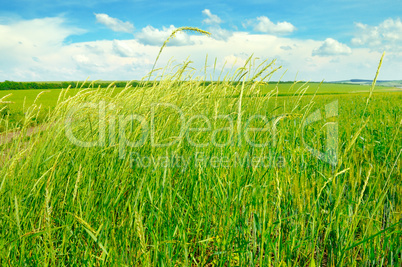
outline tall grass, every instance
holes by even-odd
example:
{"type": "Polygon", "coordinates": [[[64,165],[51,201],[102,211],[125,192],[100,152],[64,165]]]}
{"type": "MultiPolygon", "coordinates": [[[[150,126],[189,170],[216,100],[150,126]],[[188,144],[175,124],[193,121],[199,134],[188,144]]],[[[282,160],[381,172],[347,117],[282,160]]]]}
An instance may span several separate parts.
{"type": "MultiPolygon", "coordinates": [[[[203,77],[196,77],[188,63],[161,71],[163,77],[154,82],[132,87],[128,83],[124,90],[115,95],[113,85],[106,89],[83,88],[72,97],[66,89],[61,92],[57,106],[48,117],[48,130],[24,139],[24,126],[20,136],[11,143],[1,144],[0,197],[0,265],[87,266],[247,266],[400,266],[402,258],[401,220],[402,94],[373,95],[366,110],[367,95],[338,96],[303,95],[309,84],[292,85],[293,96],[279,96],[275,86],[267,93],[261,91],[275,70],[269,62],[259,65],[250,59],[244,67],[205,86],[203,77]],[[330,122],[339,124],[338,160],[336,166],[317,159],[305,146],[325,152],[328,126],[330,122]],[[325,120],[325,106],[337,100],[339,104],[338,117],[325,120]],[[304,127],[303,123],[317,108],[322,114],[322,120],[304,127]],[[71,141],[66,131],[82,142],[98,142],[94,147],[84,147],[71,141]],[[251,142],[268,145],[261,148],[251,142]]],[[[36,114],[34,106],[26,115],[28,121],[36,114]]]]}

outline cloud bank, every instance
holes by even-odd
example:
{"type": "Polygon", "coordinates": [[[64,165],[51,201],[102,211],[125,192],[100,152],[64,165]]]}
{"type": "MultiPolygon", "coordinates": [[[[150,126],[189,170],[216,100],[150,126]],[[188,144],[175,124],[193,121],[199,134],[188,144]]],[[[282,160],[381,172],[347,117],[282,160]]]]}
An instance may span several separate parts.
{"type": "Polygon", "coordinates": [[[295,31],[296,27],[290,23],[285,21],[283,22],[279,22],[275,23],[271,21],[268,17],[264,16],[260,16],[255,19],[256,20],[251,20],[246,22],[246,27],[250,25],[253,25],[253,30],[257,32],[279,35],[289,34],[295,31]]]}
{"type": "Polygon", "coordinates": [[[322,44],[319,48],[314,49],[312,53],[313,56],[324,56],[345,55],[350,55],[352,52],[351,48],[350,48],[346,45],[341,43],[336,40],[331,38],[327,38],[322,44]]]}
{"type": "MultiPolygon", "coordinates": [[[[216,60],[216,68],[228,71],[233,67],[240,67],[250,55],[257,58],[270,60],[277,59],[277,66],[282,65],[287,71],[283,80],[340,80],[352,78],[372,78],[375,73],[384,43],[392,48],[392,56],[384,60],[381,79],[387,79],[400,76],[399,70],[402,69],[400,37],[399,32],[401,23],[399,19],[385,21],[376,26],[357,24],[358,31],[351,41],[353,48],[330,37],[324,40],[299,39],[282,35],[296,29],[293,25],[274,23],[265,23],[266,19],[256,20],[250,26],[259,29],[260,21],[264,22],[270,30],[265,27],[266,32],[261,33],[262,29],[256,33],[236,30],[231,31],[220,25],[210,25],[212,37],[188,33],[179,33],[162,52],[157,67],[164,67],[172,58],[178,62],[183,62],[188,58],[193,61],[191,66],[197,70],[203,70],[208,56],[207,66],[211,73],[216,60]],[[376,43],[370,43],[374,36],[381,36],[380,41],[376,43]]],[[[0,80],[28,81],[33,80],[81,80],[85,78],[107,80],[124,80],[139,79],[147,75],[150,70],[162,44],[176,27],[172,25],[158,29],[149,25],[135,32],[132,38],[127,40],[102,40],[87,42],[65,42],[70,37],[77,34],[84,34],[85,30],[69,26],[64,17],[29,19],[0,24],[0,35],[8,37],[0,40],[0,80]]],[[[279,79],[283,72],[275,78],[279,79]]],[[[99,22],[99,16],[94,19],[99,22]]]]}
{"type": "Polygon", "coordinates": [[[118,19],[110,17],[109,15],[105,14],[96,14],[95,12],[96,21],[99,23],[104,25],[112,30],[116,32],[121,32],[132,33],[134,30],[134,25],[129,22],[124,22],[118,19]]]}
{"type": "Polygon", "coordinates": [[[222,23],[222,21],[217,15],[210,13],[212,12],[208,9],[204,9],[202,12],[203,15],[207,16],[207,18],[203,20],[203,23],[208,24],[218,24],[222,23]]]}
{"type": "Polygon", "coordinates": [[[356,32],[355,37],[351,41],[352,45],[359,46],[367,46],[374,50],[379,51],[402,52],[402,23],[399,17],[396,19],[388,19],[384,21],[377,26],[372,26],[361,23],[356,23],[356,32]]]}

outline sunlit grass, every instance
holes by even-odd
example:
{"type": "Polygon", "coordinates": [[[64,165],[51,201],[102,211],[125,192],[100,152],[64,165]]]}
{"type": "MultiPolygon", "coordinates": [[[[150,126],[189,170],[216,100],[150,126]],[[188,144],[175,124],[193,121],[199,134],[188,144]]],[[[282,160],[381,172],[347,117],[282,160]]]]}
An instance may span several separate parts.
{"type": "MultiPolygon", "coordinates": [[[[181,266],[281,266],[364,266],[399,265],[402,259],[401,235],[402,117],[402,93],[374,94],[367,107],[368,94],[346,95],[306,95],[309,89],[298,84],[281,89],[264,83],[270,76],[271,69],[267,68],[256,77],[246,71],[253,68],[246,66],[222,81],[204,85],[202,78],[195,76],[186,63],[177,69],[166,69],[160,82],[121,89],[82,89],[72,94],[66,90],[60,91],[55,106],[46,118],[48,129],[28,138],[20,137],[7,144],[1,144],[0,195],[0,261],[7,265],[42,265],[181,266]],[[339,125],[337,165],[332,165],[313,156],[307,147],[321,151],[325,150],[328,133],[326,129],[331,122],[339,125]],[[338,116],[327,119],[325,106],[338,100],[338,116]],[[65,132],[69,132],[81,142],[99,142],[95,147],[82,147],[73,142],[65,132]],[[318,109],[323,119],[303,127],[303,123],[318,109]],[[257,160],[262,158],[266,160],[262,166],[257,160]],[[282,97],[281,90],[289,93],[282,97]],[[251,145],[264,143],[268,146],[251,145]]],[[[20,127],[23,133],[37,114],[38,106],[30,106],[26,111],[20,127]]],[[[267,65],[262,65],[253,73],[258,73],[267,65]]]]}

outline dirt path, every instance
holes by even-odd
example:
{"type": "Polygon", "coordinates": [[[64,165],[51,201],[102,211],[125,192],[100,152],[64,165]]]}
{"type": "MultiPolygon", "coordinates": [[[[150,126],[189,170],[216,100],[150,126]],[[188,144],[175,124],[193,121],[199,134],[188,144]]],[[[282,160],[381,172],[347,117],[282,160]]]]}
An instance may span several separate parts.
{"type": "MultiPolygon", "coordinates": [[[[5,145],[9,143],[12,143],[15,139],[20,138],[26,138],[44,131],[49,129],[49,124],[43,124],[37,126],[28,128],[25,132],[20,131],[17,131],[5,133],[0,134],[0,146],[5,145]]],[[[10,155],[10,148],[5,147],[5,148],[0,149],[0,167],[5,166],[3,165],[7,162],[5,161],[9,159],[14,155],[10,155]]],[[[28,142],[29,141],[22,141],[19,145],[19,149],[22,149],[27,146],[28,142]]]]}
{"type": "Polygon", "coordinates": [[[24,135],[22,131],[16,131],[5,133],[1,133],[0,136],[0,145],[9,143],[13,141],[15,139],[21,137],[26,138],[24,137],[28,137],[46,130],[49,128],[49,124],[43,124],[37,126],[31,127],[27,129],[25,134],[24,135]]]}

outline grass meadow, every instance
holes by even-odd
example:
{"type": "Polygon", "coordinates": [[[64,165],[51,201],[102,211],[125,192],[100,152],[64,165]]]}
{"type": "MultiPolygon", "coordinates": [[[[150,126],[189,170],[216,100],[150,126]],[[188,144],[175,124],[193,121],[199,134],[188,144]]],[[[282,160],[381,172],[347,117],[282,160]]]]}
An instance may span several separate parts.
{"type": "MultiPolygon", "coordinates": [[[[39,114],[31,118],[31,127],[43,123],[46,119],[50,111],[54,109],[57,103],[59,96],[63,89],[63,88],[58,89],[12,90],[0,90],[0,114],[2,119],[0,122],[0,132],[9,131],[20,128],[24,123],[26,111],[34,105],[38,107],[39,114]]],[[[370,91],[370,86],[366,85],[331,83],[323,83],[311,82],[304,86],[304,90],[303,95],[324,95],[357,94],[368,94],[370,91]]],[[[278,83],[272,82],[260,86],[258,96],[262,96],[270,92],[274,89],[278,91],[276,96],[291,96],[295,93],[293,87],[300,87],[305,82],[280,82],[278,83]]],[[[85,87],[92,88],[91,83],[82,82],[79,84],[74,84],[74,88],[68,90],[68,96],[74,96],[80,90],[79,87],[85,87]]],[[[395,88],[391,87],[381,86],[376,88],[375,94],[379,94],[392,92],[395,88]]],[[[114,94],[121,92],[125,87],[118,87],[114,89],[114,94]]]]}
{"type": "MultiPolygon", "coordinates": [[[[52,90],[35,99],[40,91],[16,91],[2,101],[10,101],[7,114],[0,119],[4,135],[17,126],[20,133],[10,142],[0,144],[0,266],[286,266],[400,266],[402,261],[402,128],[402,94],[368,86],[307,83],[268,83],[273,71],[269,62],[255,67],[249,60],[244,67],[216,82],[205,84],[186,63],[176,68],[166,68],[154,77],[158,82],[120,88],[113,87],[52,90]],[[43,122],[47,129],[28,137],[24,135],[32,125],[43,122]]],[[[1,91],[0,98],[10,93],[1,91]]]]}

